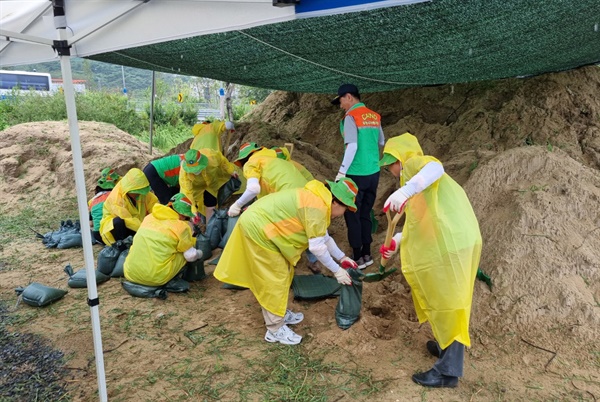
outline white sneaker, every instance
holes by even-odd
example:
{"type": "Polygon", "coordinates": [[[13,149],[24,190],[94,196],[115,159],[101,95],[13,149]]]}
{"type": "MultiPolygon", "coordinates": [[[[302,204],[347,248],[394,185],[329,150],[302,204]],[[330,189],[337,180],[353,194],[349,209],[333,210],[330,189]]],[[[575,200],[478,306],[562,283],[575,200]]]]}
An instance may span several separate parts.
{"type": "Polygon", "coordinates": [[[303,321],[304,317],[303,313],[299,312],[295,313],[288,309],[285,314],[284,319],[284,324],[288,325],[292,325],[297,324],[303,321]]]}
{"type": "Polygon", "coordinates": [[[298,335],[285,324],[274,333],[267,329],[264,339],[268,342],[274,343],[277,342],[288,345],[295,345],[300,343],[302,339],[302,336],[298,335]]]}

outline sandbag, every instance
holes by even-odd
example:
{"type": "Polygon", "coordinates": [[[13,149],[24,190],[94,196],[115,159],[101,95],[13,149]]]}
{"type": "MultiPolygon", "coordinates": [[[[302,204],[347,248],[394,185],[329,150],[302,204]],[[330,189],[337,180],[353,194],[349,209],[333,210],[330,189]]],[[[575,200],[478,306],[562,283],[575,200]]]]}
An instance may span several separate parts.
{"type": "Polygon", "coordinates": [[[168,292],[178,293],[182,292],[186,292],[189,290],[190,286],[189,282],[183,279],[178,276],[176,276],[164,285],[163,288],[168,292]]]}
{"type": "Polygon", "coordinates": [[[134,283],[127,281],[122,281],[122,286],[129,294],[135,297],[146,298],[157,298],[162,300],[166,299],[168,294],[166,290],[162,287],[154,287],[142,285],[134,283]]]}
{"type": "MultiPolygon", "coordinates": [[[[82,269],[74,273],[72,266],[68,263],[63,270],[69,275],[68,286],[72,288],[87,288],[87,281],[86,270],[82,269]]],[[[109,280],[110,276],[96,270],[95,271],[95,276],[96,284],[100,284],[105,282],[109,280]]]]}
{"type": "Polygon", "coordinates": [[[205,234],[209,238],[211,250],[217,249],[222,238],[226,231],[227,227],[227,218],[228,218],[226,209],[215,209],[214,213],[209,220],[206,226],[205,234]]]}
{"type": "Polygon", "coordinates": [[[67,221],[61,221],[60,228],[55,231],[49,232],[43,235],[37,235],[42,238],[42,243],[48,248],[56,248],[60,244],[62,239],[62,244],[60,248],[81,247],[82,243],[80,229],[80,225],[79,221],[65,220],[67,221]]]}
{"type": "Polygon", "coordinates": [[[228,217],[226,230],[222,237],[218,247],[223,249],[225,246],[239,218],[239,215],[235,217],[228,217]]]}
{"type": "Polygon", "coordinates": [[[59,249],[65,249],[78,247],[82,247],[83,243],[82,237],[81,233],[69,233],[62,236],[59,241],[56,247],[59,249]]]}
{"type": "Polygon", "coordinates": [[[212,250],[210,245],[210,241],[209,237],[201,233],[197,235],[196,236],[196,244],[195,248],[201,250],[203,254],[202,258],[201,259],[203,262],[212,257],[212,250]]]}
{"type": "Polygon", "coordinates": [[[124,277],[124,263],[127,256],[129,252],[129,249],[125,249],[127,250],[122,251],[119,256],[115,264],[115,266],[113,270],[110,275],[110,276],[114,278],[119,277],[124,277]]]}
{"type": "Polygon", "coordinates": [[[183,269],[183,273],[182,278],[186,281],[191,282],[201,280],[207,277],[204,268],[204,259],[199,259],[193,262],[188,262],[183,269]]]}
{"type": "Polygon", "coordinates": [[[348,272],[352,280],[352,285],[342,285],[339,299],[336,307],[335,314],[336,322],[339,328],[343,329],[347,329],[356,322],[359,318],[362,305],[362,290],[363,282],[359,279],[364,275],[357,269],[347,269],[348,272]]]}
{"type": "Polygon", "coordinates": [[[69,291],[50,287],[34,282],[24,288],[20,287],[15,289],[15,292],[22,297],[23,302],[31,306],[40,307],[48,305],[62,298],[69,291]]]}
{"type": "Polygon", "coordinates": [[[106,275],[110,275],[114,269],[118,259],[121,252],[118,246],[115,245],[116,243],[110,246],[106,246],[102,249],[98,255],[97,260],[97,270],[102,273],[106,275]]]}
{"type": "Polygon", "coordinates": [[[237,191],[241,188],[241,180],[232,177],[229,181],[219,188],[217,196],[217,205],[221,206],[226,203],[229,198],[237,191]]]}
{"type": "Polygon", "coordinates": [[[318,300],[328,298],[336,297],[340,295],[342,285],[339,284],[335,278],[321,274],[313,274],[311,275],[295,275],[292,282],[292,288],[294,295],[294,299],[301,300],[318,300]]]}

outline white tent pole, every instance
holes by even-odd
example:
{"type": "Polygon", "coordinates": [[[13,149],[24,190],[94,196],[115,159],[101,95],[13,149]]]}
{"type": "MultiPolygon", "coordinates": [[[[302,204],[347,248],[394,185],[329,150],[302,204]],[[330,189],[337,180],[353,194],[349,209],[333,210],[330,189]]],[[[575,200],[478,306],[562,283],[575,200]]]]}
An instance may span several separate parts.
{"type": "Polygon", "coordinates": [[[152,83],[151,96],[150,113],[150,117],[149,140],[149,152],[152,156],[153,139],[154,117],[154,104],[156,88],[155,79],[155,72],[153,69],[152,74],[152,83]]]}
{"type": "Polygon", "coordinates": [[[73,83],[69,48],[67,39],[66,22],[63,1],[53,1],[54,9],[54,22],[57,29],[59,41],[54,44],[60,56],[61,69],[63,80],[63,85],[73,157],[73,164],[77,194],[78,207],[83,245],[88,295],[88,304],[90,308],[91,319],[99,396],[101,402],[107,402],[107,395],[99,312],[99,299],[97,293],[96,279],[89,221],[89,216],[81,147],[75,100],[75,93],[73,83]]]}

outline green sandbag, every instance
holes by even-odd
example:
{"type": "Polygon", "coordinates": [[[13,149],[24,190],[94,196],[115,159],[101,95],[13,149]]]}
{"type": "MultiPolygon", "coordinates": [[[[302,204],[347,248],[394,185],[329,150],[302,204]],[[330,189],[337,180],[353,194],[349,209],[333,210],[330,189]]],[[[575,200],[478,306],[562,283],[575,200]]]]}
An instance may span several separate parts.
{"type": "Polygon", "coordinates": [[[82,245],[82,241],[77,239],[77,234],[81,240],[80,225],[78,220],[75,221],[69,220],[66,221],[62,221],[59,229],[53,232],[49,232],[42,236],[42,243],[48,248],[57,248],[63,238],[66,240],[64,240],[61,248],[79,247],[82,245]]]}
{"type": "Polygon", "coordinates": [[[198,260],[193,262],[188,262],[183,269],[183,273],[182,278],[186,281],[191,282],[201,280],[207,277],[204,268],[204,262],[202,258],[198,260]]]}
{"type": "Polygon", "coordinates": [[[314,274],[312,275],[295,275],[292,282],[292,289],[294,293],[294,298],[298,300],[317,300],[327,298],[335,297],[339,295],[341,286],[336,279],[331,277],[320,274],[314,274]]]}
{"type": "MultiPolygon", "coordinates": [[[[69,275],[68,286],[72,288],[87,288],[87,281],[86,270],[82,269],[74,273],[72,266],[68,263],[63,270],[69,275]]],[[[110,276],[96,270],[95,275],[96,284],[100,284],[105,282],[109,280],[110,276]]]]}
{"type": "Polygon", "coordinates": [[[106,275],[110,275],[114,269],[117,261],[121,252],[121,250],[117,246],[114,245],[110,246],[105,246],[99,253],[97,259],[97,270],[106,275]]]}
{"type": "Polygon", "coordinates": [[[134,283],[127,281],[122,281],[122,286],[129,294],[135,297],[146,298],[157,298],[162,300],[166,299],[168,294],[166,290],[162,287],[154,287],[142,285],[134,283]]]}
{"type": "Polygon", "coordinates": [[[110,275],[110,276],[114,278],[117,277],[124,277],[124,263],[127,256],[129,252],[129,248],[120,253],[119,258],[118,258],[114,268],[110,275]]]}
{"type": "Polygon", "coordinates": [[[226,203],[229,198],[237,191],[241,188],[241,180],[231,177],[229,181],[219,188],[217,198],[217,205],[221,206],[226,203]]]}
{"type": "Polygon", "coordinates": [[[227,218],[228,218],[226,209],[215,209],[214,213],[209,220],[206,226],[205,234],[209,238],[211,250],[216,249],[219,245],[227,227],[227,218]]]}
{"type": "Polygon", "coordinates": [[[335,316],[338,327],[345,330],[351,327],[359,318],[362,305],[362,292],[363,282],[359,279],[364,275],[357,269],[349,269],[347,270],[352,280],[352,285],[341,285],[341,292],[335,312],[335,316]]]}
{"type": "Polygon", "coordinates": [[[218,246],[219,248],[224,249],[227,242],[239,218],[239,215],[235,217],[228,217],[226,230],[218,246]]]}
{"type": "Polygon", "coordinates": [[[372,223],[371,229],[371,233],[374,234],[377,232],[378,227],[379,223],[375,216],[375,213],[373,209],[371,209],[370,214],[371,223],[372,223]]]}
{"type": "Polygon", "coordinates": [[[22,297],[23,302],[31,306],[40,307],[48,305],[62,298],[69,291],[50,287],[34,282],[24,288],[20,287],[15,289],[15,292],[22,297]]]}
{"type": "Polygon", "coordinates": [[[196,236],[196,244],[195,248],[201,250],[203,254],[202,258],[201,259],[202,261],[206,261],[208,259],[212,256],[212,250],[210,244],[210,239],[205,235],[201,233],[197,235],[196,236]]]}
{"type": "Polygon", "coordinates": [[[186,292],[189,290],[190,286],[189,282],[177,276],[176,276],[164,285],[163,287],[167,292],[178,293],[182,292],[186,292]]]}

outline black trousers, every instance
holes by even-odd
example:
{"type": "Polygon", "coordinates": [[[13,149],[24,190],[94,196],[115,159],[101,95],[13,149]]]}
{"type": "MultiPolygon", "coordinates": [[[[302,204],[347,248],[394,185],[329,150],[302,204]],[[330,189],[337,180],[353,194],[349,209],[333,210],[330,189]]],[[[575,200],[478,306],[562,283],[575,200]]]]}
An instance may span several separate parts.
{"type": "Polygon", "coordinates": [[[159,175],[155,167],[150,162],[143,170],[144,173],[149,182],[151,188],[161,204],[166,205],[172,197],[180,191],[179,185],[172,187],[165,183],[163,179],[159,175]]]}
{"type": "Polygon", "coordinates": [[[354,213],[348,210],[345,212],[344,216],[348,232],[348,240],[355,254],[353,258],[357,259],[365,255],[370,255],[370,246],[372,242],[372,238],[371,234],[372,224],[370,213],[373,207],[375,201],[380,174],[380,172],[365,176],[347,175],[347,177],[352,179],[357,185],[358,191],[355,202],[358,210],[354,213]],[[360,255],[355,255],[360,250],[360,255]]]}
{"type": "Polygon", "coordinates": [[[134,236],[136,232],[127,227],[124,220],[118,217],[113,219],[113,229],[111,232],[115,241],[123,240],[129,236],[134,236]]]}

